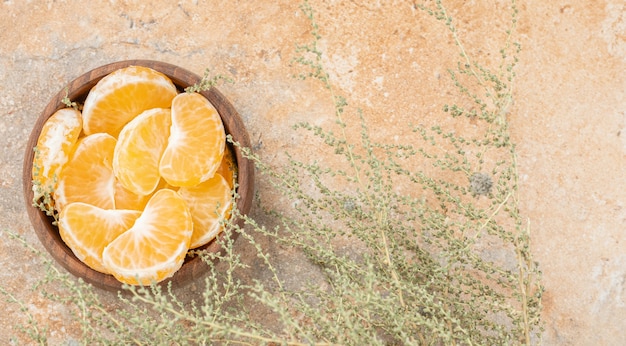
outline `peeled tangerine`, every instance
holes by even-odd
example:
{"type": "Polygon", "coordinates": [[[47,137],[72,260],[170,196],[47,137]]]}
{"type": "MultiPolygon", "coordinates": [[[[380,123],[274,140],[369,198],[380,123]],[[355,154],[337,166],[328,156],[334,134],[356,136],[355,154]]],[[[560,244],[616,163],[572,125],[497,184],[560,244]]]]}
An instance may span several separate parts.
{"type": "Polygon", "coordinates": [[[190,248],[196,248],[209,242],[219,234],[222,228],[222,221],[230,217],[230,209],[232,204],[231,195],[231,189],[226,179],[219,174],[216,173],[212,178],[194,187],[181,187],[178,192],[188,205],[190,209],[193,221],[193,234],[191,238],[190,248]]]}
{"type": "Polygon", "coordinates": [[[190,244],[193,228],[192,218],[186,203],[177,192],[169,189],[161,189],[154,193],[148,202],[142,214],[137,218],[132,227],[120,235],[103,249],[102,259],[104,267],[122,283],[148,285],[155,282],[159,282],[173,275],[182,265],[190,244]]]}
{"type": "Polygon", "coordinates": [[[152,193],[160,182],[159,165],[162,154],[167,144],[171,122],[170,109],[156,108],[143,112],[127,124],[120,133],[115,147],[113,161],[113,171],[120,183],[128,190],[138,195],[147,195],[152,193]]]}
{"type": "Polygon", "coordinates": [[[141,211],[125,210],[104,209],[80,202],[76,202],[67,205],[60,214],[58,224],[60,236],[76,256],[80,260],[96,271],[108,273],[102,262],[102,253],[106,245],[110,243],[120,235],[128,230],[134,223],[137,218],[141,215],[141,211]]]}
{"type": "Polygon", "coordinates": [[[111,164],[116,143],[116,138],[104,133],[98,133],[83,138],[77,143],[74,153],[62,171],[57,189],[54,194],[55,201],[59,211],[65,206],[73,202],[81,202],[89,204],[105,209],[115,209],[115,180],[111,164]]]}
{"type": "Polygon", "coordinates": [[[168,108],[177,93],[177,89],[170,79],[160,72],[143,66],[130,66],[115,71],[102,78],[90,91],[85,101],[82,114],[84,131],[86,135],[102,132],[117,137],[125,124],[144,111],[153,108],[168,108]]]}
{"type": "Polygon", "coordinates": [[[171,109],[172,122],[167,146],[164,151],[159,166],[159,174],[172,186],[189,187],[197,185],[213,176],[221,163],[225,146],[225,131],[220,115],[210,102],[203,95],[196,93],[181,93],[173,99],[171,109]]]}
{"type": "Polygon", "coordinates": [[[82,120],[80,112],[72,108],[66,108],[57,111],[45,122],[40,133],[35,151],[32,173],[34,196],[36,201],[46,193],[52,193],[57,187],[60,174],[63,167],[69,160],[82,129],[82,120]]]}

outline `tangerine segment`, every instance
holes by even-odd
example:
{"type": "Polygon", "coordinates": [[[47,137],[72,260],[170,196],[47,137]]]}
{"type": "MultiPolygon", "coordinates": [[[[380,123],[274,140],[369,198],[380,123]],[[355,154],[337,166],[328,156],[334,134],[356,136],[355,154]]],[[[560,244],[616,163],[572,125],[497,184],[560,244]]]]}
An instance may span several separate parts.
{"type": "Polygon", "coordinates": [[[87,135],[102,132],[108,133],[117,137],[123,126],[143,111],[154,108],[168,108],[177,93],[177,89],[170,79],[162,73],[146,67],[138,66],[130,66],[115,71],[101,79],[90,91],[84,103],[83,110],[83,123],[84,131],[87,135]]]}
{"type": "Polygon", "coordinates": [[[100,272],[108,273],[102,262],[102,253],[105,247],[120,235],[132,227],[137,218],[141,215],[141,211],[127,210],[106,210],[85,203],[78,202],[69,204],[61,211],[58,224],[60,236],[76,256],[80,260],[93,269],[100,272]]]}
{"type": "Polygon", "coordinates": [[[169,189],[163,189],[156,191],[147,204],[143,212],[131,228],[105,247],[103,254],[103,263],[106,269],[116,277],[121,282],[135,285],[139,284],[146,285],[163,280],[171,276],[181,267],[188,249],[193,230],[192,218],[186,203],[177,192],[169,189]]]}
{"type": "Polygon", "coordinates": [[[182,187],[177,191],[185,201],[190,209],[193,221],[193,234],[191,238],[190,248],[196,248],[206,244],[216,237],[222,229],[221,225],[221,221],[230,217],[230,211],[232,203],[231,189],[226,179],[219,174],[215,174],[212,178],[194,187],[182,187]]]}
{"type": "Polygon", "coordinates": [[[56,190],[62,167],[68,162],[82,129],[82,118],[80,112],[72,108],[65,108],[57,111],[44,123],[36,145],[32,171],[33,187],[35,200],[39,200],[46,193],[51,194],[56,190]]]}
{"type": "Polygon", "coordinates": [[[162,177],[170,184],[174,186],[194,186],[212,177],[220,164],[224,153],[225,141],[225,133],[222,121],[217,111],[209,101],[201,95],[196,93],[181,93],[174,98],[171,109],[172,121],[168,143],[160,162],[159,171],[162,177]]]}
{"type": "Polygon", "coordinates": [[[148,195],[154,191],[160,181],[159,162],[167,144],[171,122],[170,109],[156,108],[145,111],[129,122],[120,133],[114,154],[113,163],[113,170],[116,177],[125,188],[138,195],[148,195]]]}
{"type": "Polygon", "coordinates": [[[105,209],[115,209],[115,179],[112,168],[114,150],[117,140],[109,134],[97,133],[80,139],[72,156],[61,172],[59,184],[54,196],[57,210],[61,211],[65,205],[74,202],[81,202],[89,204],[105,209]]]}

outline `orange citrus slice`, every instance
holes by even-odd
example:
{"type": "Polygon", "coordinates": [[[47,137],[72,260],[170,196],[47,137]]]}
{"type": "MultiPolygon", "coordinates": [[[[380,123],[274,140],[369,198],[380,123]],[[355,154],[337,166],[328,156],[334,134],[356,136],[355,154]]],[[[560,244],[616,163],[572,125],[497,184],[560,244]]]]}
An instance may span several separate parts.
{"type": "Polygon", "coordinates": [[[59,211],[66,205],[73,202],[81,202],[89,204],[105,209],[115,209],[115,179],[112,168],[112,163],[116,139],[110,135],[103,133],[97,133],[80,139],[72,156],[61,172],[58,187],[54,194],[55,202],[59,211]]]}
{"type": "Polygon", "coordinates": [[[40,133],[35,151],[32,172],[34,199],[38,200],[45,194],[51,194],[56,190],[62,167],[68,162],[82,129],[82,120],[80,111],[70,108],[66,108],[57,111],[45,122],[40,133]]]}
{"type": "Polygon", "coordinates": [[[76,256],[80,260],[93,269],[105,273],[109,273],[102,264],[102,253],[106,245],[110,243],[120,235],[129,229],[134,223],[137,218],[141,215],[141,211],[125,210],[106,210],[87,204],[78,202],[69,204],[64,208],[60,214],[58,223],[60,236],[76,256]]]}
{"type": "Polygon", "coordinates": [[[190,248],[196,248],[209,242],[216,237],[222,229],[221,220],[226,219],[230,216],[230,210],[232,203],[231,194],[231,190],[227,181],[219,174],[215,174],[212,178],[194,187],[181,187],[178,192],[188,205],[193,219],[193,234],[191,238],[190,248]]]}
{"type": "Polygon", "coordinates": [[[135,222],[133,226],[105,247],[102,255],[104,267],[120,281],[129,284],[135,284],[148,285],[154,282],[159,282],[171,276],[181,267],[188,249],[193,230],[192,218],[186,203],[177,192],[167,189],[161,189],[154,193],[141,215],[135,222]]]}
{"type": "Polygon", "coordinates": [[[167,144],[171,122],[170,109],[156,108],[145,111],[129,122],[120,133],[114,153],[113,162],[113,170],[116,177],[125,188],[138,195],[147,195],[153,192],[159,183],[160,179],[159,168],[159,162],[167,144]]]}
{"type": "Polygon", "coordinates": [[[144,111],[153,108],[168,108],[177,93],[177,89],[170,79],[162,73],[146,67],[138,66],[130,66],[115,71],[102,78],[90,91],[84,103],[82,115],[84,131],[86,135],[102,132],[109,133],[116,138],[124,125],[144,111]]]}
{"type": "Polygon", "coordinates": [[[198,93],[182,93],[173,98],[171,112],[172,121],[168,143],[160,162],[159,171],[162,177],[170,184],[174,186],[194,186],[212,177],[220,164],[223,156],[225,144],[225,132],[220,116],[217,111],[207,99],[198,93]]]}

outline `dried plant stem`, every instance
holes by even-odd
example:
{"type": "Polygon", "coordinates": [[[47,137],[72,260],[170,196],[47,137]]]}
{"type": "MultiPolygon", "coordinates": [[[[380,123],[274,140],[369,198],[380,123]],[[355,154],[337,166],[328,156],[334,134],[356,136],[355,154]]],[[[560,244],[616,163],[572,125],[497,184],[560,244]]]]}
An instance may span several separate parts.
{"type": "Polygon", "coordinates": [[[474,236],[474,240],[480,236],[480,232],[485,229],[485,228],[493,219],[500,211],[503,206],[505,206],[511,196],[512,196],[513,192],[509,191],[503,201],[499,203],[492,213],[491,214],[482,224],[474,236]]]}
{"type": "MultiPolygon", "coordinates": [[[[525,345],[531,345],[531,329],[529,320],[528,301],[528,294],[530,290],[530,280],[528,280],[528,274],[525,269],[525,265],[518,265],[518,273],[517,280],[518,284],[522,310],[522,315],[524,326],[524,335],[525,345]]],[[[516,253],[519,264],[527,264],[521,252],[521,244],[516,244],[516,253]]],[[[528,223],[527,233],[530,234],[530,228],[528,223]]]]}

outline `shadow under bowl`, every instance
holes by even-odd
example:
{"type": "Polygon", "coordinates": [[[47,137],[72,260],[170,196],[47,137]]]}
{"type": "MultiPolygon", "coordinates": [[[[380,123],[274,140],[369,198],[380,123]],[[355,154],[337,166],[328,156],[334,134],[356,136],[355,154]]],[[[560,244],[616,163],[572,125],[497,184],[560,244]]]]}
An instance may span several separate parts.
{"type": "MultiPolygon", "coordinates": [[[[180,91],[201,81],[201,77],[180,67],[163,62],[148,60],[127,60],[112,63],[93,69],[70,82],[67,86],[52,98],[35,123],[26,147],[23,166],[23,192],[30,221],[40,241],[55,260],[72,274],[97,287],[113,291],[122,289],[122,283],[110,275],[93,270],[78,259],[60,237],[58,227],[53,225],[53,218],[48,216],[42,211],[32,205],[34,194],[32,188],[32,170],[34,155],[34,150],[43,126],[47,119],[58,110],[67,107],[62,101],[66,95],[72,101],[82,103],[91,89],[104,77],[114,71],[129,66],[145,66],[161,72],[170,78],[180,91]]],[[[239,143],[243,147],[250,148],[250,139],[242,119],[229,101],[215,87],[200,93],[214,105],[222,119],[226,133],[231,135],[234,141],[239,143]]],[[[243,156],[239,147],[230,146],[234,153],[238,171],[237,180],[238,185],[237,192],[239,196],[237,203],[238,212],[242,215],[247,214],[251,207],[254,188],[254,163],[243,156]]],[[[161,282],[162,285],[171,282],[175,286],[182,286],[203,275],[208,267],[199,256],[187,256],[182,266],[172,277],[161,282]]],[[[217,238],[200,248],[209,252],[218,252],[222,250],[218,240],[225,235],[221,233],[217,238]]],[[[237,223],[243,227],[243,220],[239,219],[237,223]]]]}

